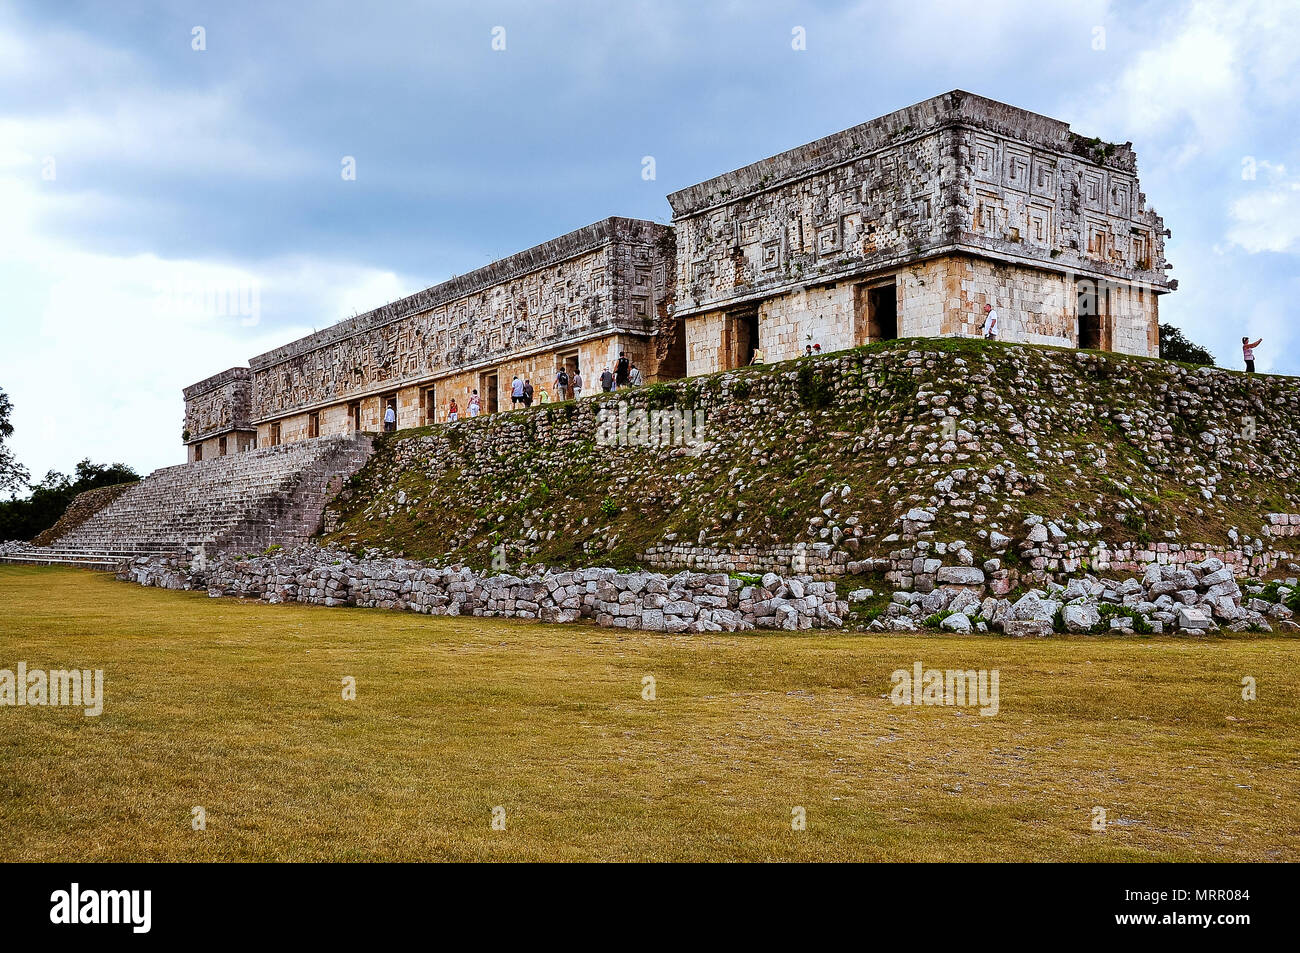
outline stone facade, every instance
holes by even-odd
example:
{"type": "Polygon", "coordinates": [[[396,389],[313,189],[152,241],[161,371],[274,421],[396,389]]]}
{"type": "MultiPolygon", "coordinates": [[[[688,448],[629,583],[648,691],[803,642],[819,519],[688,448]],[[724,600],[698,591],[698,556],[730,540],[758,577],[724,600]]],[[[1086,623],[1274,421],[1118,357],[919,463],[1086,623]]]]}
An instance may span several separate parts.
{"type": "Polygon", "coordinates": [[[252,372],[249,368],[236,366],[184,389],[185,407],[185,441],[187,448],[187,463],[252,449],[257,446],[257,432],[251,421],[252,372]]]}
{"type": "Polygon", "coordinates": [[[455,399],[463,416],[472,390],[479,390],[484,414],[509,407],[512,376],[530,378],[536,388],[551,388],[559,365],[579,366],[591,387],[602,368],[626,352],[647,381],[684,373],[672,310],[673,278],[671,229],[649,222],[612,217],[252,359],[252,411],[261,445],[358,430],[380,431],[387,402],[394,402],[399,429],[446,421],[450,399],[455,399]]]}
{"type": "Polygon", "coordinates": [[[1163,220],[1144,205],[1132,148],[1082,138],[1061,122],[957,90],[669,195],[677,231],[677,310],[686,319],[687,373],[702,374],[747,363],[757,346],[769,362],[801,355],[810,344],[831,351],[892,337],[972,335],[978,333],[986,302],[999,310],[1001,339],[1113,350],[1147,356],[1158,355],[1157,296],[1177,286],[1165,276],[1163,220]]]}

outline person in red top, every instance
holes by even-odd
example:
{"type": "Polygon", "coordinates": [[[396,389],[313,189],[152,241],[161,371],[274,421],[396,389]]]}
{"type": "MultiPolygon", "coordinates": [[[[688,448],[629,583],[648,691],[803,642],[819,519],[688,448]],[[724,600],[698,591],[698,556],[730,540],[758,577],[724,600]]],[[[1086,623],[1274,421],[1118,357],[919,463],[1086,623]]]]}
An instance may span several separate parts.
{"type": "Polygon", "coordinates": [[[1262,343],[1262,338],[1250,344],[1248,337],[1243,337],[1242,342],[1243,356],[1247,373],[1255,373],[1254,348],[1258,346],[1262,343]]]}

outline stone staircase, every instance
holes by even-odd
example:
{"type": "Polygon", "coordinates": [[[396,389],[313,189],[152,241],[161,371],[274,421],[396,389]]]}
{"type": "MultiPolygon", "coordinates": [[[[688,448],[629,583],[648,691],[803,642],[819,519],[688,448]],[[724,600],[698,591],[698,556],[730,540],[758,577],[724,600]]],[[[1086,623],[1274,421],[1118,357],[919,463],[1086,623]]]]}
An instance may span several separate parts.
{"type": "Polygon", "coordinates": [[[219,552],[260,553],[273,543],[288,547],[307,541],[318,530],[325,505],[372,454],[371,437],[353,434],[305,440],[157,470],[47,547],[32,547],[0,556],[1,561],[114,569],[131,558],[149,555],[212,556],[219,552]]]}

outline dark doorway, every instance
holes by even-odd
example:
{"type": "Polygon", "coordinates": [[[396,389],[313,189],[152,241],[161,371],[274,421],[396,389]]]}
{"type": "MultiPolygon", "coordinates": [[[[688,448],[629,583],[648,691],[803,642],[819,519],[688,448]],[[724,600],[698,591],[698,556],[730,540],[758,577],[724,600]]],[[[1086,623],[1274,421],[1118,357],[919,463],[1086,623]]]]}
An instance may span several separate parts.
{"type": "Polygon", "coordinates": [[[747,366],[754,362],[755,354],[759,349],[759,310],[755,306],[727,314],[728,359],[725,368],[747,366]]]}
{"type": "Polygon", "coordinates": [[[277,421],[270,424],[269,430],[270,444],[272,447],[280,445],[281,441],[281,424],[277,421]]]}
{"type": "Polygon", "coordinates": [[[437,419],[437,412],[436,387],[429,387],[424,390],[424,398],[423,402],[424,412],[424,423],[427,425],[436,423],[437,419]]]}
{"type": "Polygon", "coordinates": [[[218,455],[223,456],[227,455],[228,444],[227,443],[227,436],[220,436],[218,443],[218,455]]]}
{"type": "Polygon", "coordinates": [[[870,288],[867,297],[868,321],[867,326],[871,341],[895,340],[898,336],[897,296],[895,283],[891,280],[888,284],[870,288]]]}
{"type": "MultiPolygon", "coordinates": [[[[580,373],[580,352],[573,352],[564,356],[563,361],[563,365],[570,382],[564,394],[557,395],[557,399],[562,400],[572,398],[574,395],[572,382],[576,374],[580,373]]],[[[584,386],[588,383],[584,381],[584,386]]]]}
{"type": "Polygon", "coordinates": [[[348,412],[352,425],[353,432],[360,432],[361,428],[361,401],[351,401],[348,406],[348,412]]]}
{"type": "Polygon", "coordinates": [[[1078,336],[1078,347],[1083,349],[1109,350],[1108,332],[1109,289],[1096,286],[1090,281],[1079,282],[1076,301],[1078,336]]]}
{"type": "Polygon", "coordinates": [[[480,395],[483,412],[494,415],[499,409],[499,376],[497,372],[481,373],[480,382],[480,395]]]}
{"type": "Polygon", "coordinates": [[[383,409],[381,417],[383,424],[383,430],[386,432],[395,431],[398,426],[398,403],[396,394],[391,394],[383,397],[381,402],[383,409]],[[389,421],[389,410],[392,410],[392,422],[389,421]]]}
{"type": "Polygon", "coordinates": [[[319,412],[310,412],[308,418],[308,422],[307,437],[312,438],[320,436],[320,423],[319,412]]]}

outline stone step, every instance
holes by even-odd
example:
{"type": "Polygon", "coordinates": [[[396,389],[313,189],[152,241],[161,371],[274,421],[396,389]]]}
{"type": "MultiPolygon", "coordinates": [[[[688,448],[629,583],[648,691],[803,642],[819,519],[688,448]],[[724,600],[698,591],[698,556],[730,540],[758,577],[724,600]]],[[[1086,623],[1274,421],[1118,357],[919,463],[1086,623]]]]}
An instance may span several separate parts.
{"type": "Polygon", "coordinates": [[[229,545],[258,551],[273,543],[286,546],[304,542],[317,529],[324,506],[344,480],[356,472],[371,455],[371,439],[363,435],[338,435],[256,450],[157,470],[52,544],[43,557],[79,559],[221,551],[229,545]]]}

